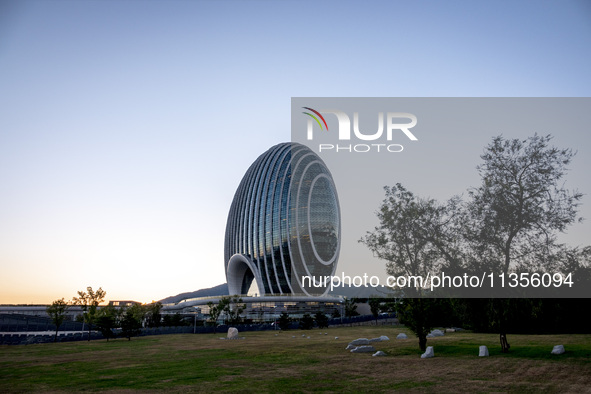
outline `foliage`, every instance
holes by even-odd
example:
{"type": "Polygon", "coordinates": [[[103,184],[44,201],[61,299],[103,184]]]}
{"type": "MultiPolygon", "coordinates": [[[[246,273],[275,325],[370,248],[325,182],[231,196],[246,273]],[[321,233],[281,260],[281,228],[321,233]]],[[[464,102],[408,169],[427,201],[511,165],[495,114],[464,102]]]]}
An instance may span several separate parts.
{"type": "Polygon", "coordinates": [[[178,312],[174,314],[165,314],[162,320],[162,325],[171,327],[169,326],[175,327],[188,325],[186,324],[188,323],[184,321],[182,315],[178,312]]]}
{"type": "MultiPolygon", "coordinates": [[[[392,187],[385,187],[386,196],[377,214],[381,224],[360,240],[378,257],[387,261],[387,273],[392,276],[410,276],[427,278],[428,274],[434,274],[446,267],[450,271],[458,268],[460,251],[457,247],[457,232],[455,219],[457,215],[458,199],[454,198],[444,205],[439,204],[435,200],[419,198],[399,184],[392,187]]],[[[432,328],[433,323],[425,313],[430,305],[429,301],[422,302],[414,301],[412,297],[422,297],[422,288],[416,283],[416,287],[404,288],[405,300],[398,310],[399,317],[408,321],[407,325],[418,337],[421,350],[425,349],[428,334],[432,328]]],[[[377,318],[377,304],[371,310],[377,318]]]]}
{"type": "Polygon", "coordinates": [[[565,188],[562,179],[574,154],[571,149],[560,149],[549,146],[551,136],[541,136],[535,135],[525,140],[514,139],[508,140],[499,135],[486,147],[482,158],[484,162],[477,167],[483,184],[469,192],[470,200],[467,205],[465,238],[473,250],[470,263],[473,268],[483,271],[508,273],[512,267],[522,272],[532,272],[541,269],[558,267],[540,267],[539,264],[555,264],[559,261],[543,256],[553,256],[561,250],[561,245],[557,244],[556,235],[577,220],[577,210],[582,194],[565,188]]]}
{"type": "Polygon", "coordinates": [[[314,319],[319,329],[320,328],[327,328],[329,320],[325,313],[321,311],[316,311],[314,319]]]}
{"type": "Polygon", "coordinates": [[[350,318],[359,315],[357,311],[357,305],[353,300],[346,297],[344,299],[344,311],[345,317],[350,318]]]}
{"type": "Polygon", "coordinates": [[[228,324],[236,324],[240,323],[242,319],[240,315],[246,309],[246,305],[243,303],[242,298],[237,295],[233,295],[235,296],[227,297],[229,301],[225,302],[224,311],[228,319],[228,324]]]}
{"type": "Polygon", "coordinates": [[[208,320],[212,325],[213,323],[214,330],[214,334],[216,333],[217,323],[218,320],[223,310],[224,306],[224,305],[219,303],[216,305],[211,301],[210,301],[206,304],[209,308],[209,316],[208,320]]]}
{"type": "Polygon", "coordinates": [[[314,324],[314,320],[310,314],[309,313],[305,313],[300,320],[299,325],[300,329],[306,330],[310,330],[313,328],[314,324]]]}
{"type": "Polygon", "coordinates": [[[78,291],[78,297],[73,297],[73,304],[82,306],[83,313],[83,321],[87,324],[88,328],[88,339],[90,342],[90,337],[92,329],[92,325],[94,324],[98,305],[103,302],[106,295],[106,292],[100,288],[95,292],[89,285],[86,292],[82,291],[78,291]]]}
{"type": "MultiPolygon", "coordinates": [[[[591,280],[589,259],[591,248],[572,248],[557,242],[557,235],[579,219],[576,212],[583,194],[565,189],[563,179],[574,154],[571,149],[560,149],[550,146],[551,136],[539,136],[537,134],[524,140],[495,137],[481,156],[483,162],[477,168],[483,184],[469,191],[467,203],[457,196],[442,204],[432,199],[419,198],[399,184],[385,188],[386,196],[377,214],[380,225],[360,240],[378,257],[385,260],[388,274],[395,276],[421,276],[436,275],[444,270],[448,276],[460,273],[508,273],[514,270],[520,272],[577,272],[579,283],[591,280]]],[[[508,352],[507,331],[511,326],[510,320],[514,318],[512,304],[518,302],[512,299],[488,301],[484,306],[500,335],[502,350],[508,352]]],[[[400,310],[419,337],[419,344],[423,342],[422,336],[432,324],[411,310],[425,311],[429,302],[421,303],[404,300],[400,310]]],[[[404,288],[405,299],[423,296],[422,288],[404,288]]],[[[465,311],[471,303],[458,302],[456,306],[465,311]]]]}
{"type": "Polygon", "coordinates": [[[159,327],[161,324],[162,317],[161,313],[162,305],[160,302],[154,302],[143,307],[146,309],[145,322],[146,320],[146,326],[151,328],[155,327],[159,327]]]}
{"type": "MultiPolygon", "coordinates": [[[[416,196],[398,183],[394,186],[384,188],[386,195],[377,213],[380,225],[360,239],[377,257],[386,261],[387,274],[394,276],[418,276],[427,277],[428,272],[432,274],[438,272],[443,268],[448,272],[457,270],[461,260],[461,250],[458,244],[458,221],[460,201],[458,197],[451,198],[446,204],[440,204],[433,199],[424,199],[416,196]]],[[[421,288],[414,288],[404,287],[405,296],[421,296],[421,288]]]]}
{"type": "Polygon", "coordinates": [[[57,339],[59,328],[65,319],[66,315],[69,305],[63,298],[51,302],[53,303],[45,309],[47,313],[56,327],[56,333],[55,331],[54,341],[57,341],[57,339]]]}
{"type": "Polygon", "coordinates": [[[397,312],[400,322],[412,331],[419,338],[419,347],[422,351],[426,351],[427,336],[431,330],[435,327],[436,322],[434,318],[434,313],[435,300],[426,298],[404,298],[398,306],[397,312]]]}
{"type": "Polygon", "coordinates": [[[379,315],[381,303],[381,300],[377,298],[370,298],[368,301],[369,307],[370,305],[370,310],[375,319],[377,325],[377,320],[379,315]]]}
{"type": "Polygon", "coordinates": [[[120,325],[119,321],[121,312],[118,308],[116,308],[112,305],[108,305],[98,310],[96,321],[96,325],[108,342],[108,340],[115,337],[114,329],[119,327],[120,325]]]}
{"type": "Polygon", "coordinates": [[[280,328],[280,329],[284,331],[289,329],[290,321],[289,315],[285,312],[282,312],[278,320],[278,324],[280,328]]]}
{"type": "Polygon", "coordinates": [[[144,309],[141,305],[135,305],[131,306],[127,308],[122,312],[121,325],[121,336],[128,338],[129,341],[132,336],[137,336],[141,332],[143,315],[145,314],[144,309]]]}

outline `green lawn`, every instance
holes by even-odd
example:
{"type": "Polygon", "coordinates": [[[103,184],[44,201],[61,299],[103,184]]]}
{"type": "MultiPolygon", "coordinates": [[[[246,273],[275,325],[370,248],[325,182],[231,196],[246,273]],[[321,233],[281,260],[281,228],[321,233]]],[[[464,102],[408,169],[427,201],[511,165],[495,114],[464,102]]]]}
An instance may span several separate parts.
{"type": "Polygon", "coordinates": [[[329,392],[392,391],[472,392],[476,391],[493,392],[580,392],[591,391],[591,335],[509,335],[510,354],[501,354],[497,334],[450,333],[443,337],[429,339],[428,344],[435,347],[435,359],[421,359],[417,339],[407,330],[390,326],[373,327],[331,328],[325,330],[274,332],[244,332],[242,340],[220,340],[221,334],[192,334],[167,335],[105,341],[58,343],[21,346],[0,346],[0,392],[47,391],[183,391],[298,392],[321,391],[329,392]],[[361,337],[371,338],[386,334],[391,340],[374,344],[376,348],[387,353],[388,357],[373,357],[369,354],[353,354],[344,349],[349,341],[361,337]],[[549,353],[555,344],[563,344],[568,352],[557,357],[549,353]],[[479,345],[488,345],[491,358],[477,357],[479,345]],[[408,340],[395,340],[396,335],[403,330],[410,336],[408,340]]]}

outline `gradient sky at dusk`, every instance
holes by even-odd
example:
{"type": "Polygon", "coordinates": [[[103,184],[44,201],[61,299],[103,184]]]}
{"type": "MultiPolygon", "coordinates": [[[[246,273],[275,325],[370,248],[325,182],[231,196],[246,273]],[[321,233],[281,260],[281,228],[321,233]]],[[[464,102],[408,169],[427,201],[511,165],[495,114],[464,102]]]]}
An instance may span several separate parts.
{"type": "MultiPolygon", "coordinates": [[[[234,193],[248,166],[271,145],[290,140],[290,97],[588,97],[591,92],[591,3],[584,1],[491,1],[487,2],[387,1],[352,2],[344,1],[23,1],[0,1],[0,303],[47,303],[62,297],[69,299],[87,286],[107,290],[107,299],[130,299],[145,302],[226,282],[223,267],[223,243],[227,215],[234,193]]],[[[573,146],[583,158],[591,155],[586,146],[573,146]]],[[[483,145],[465,146],[480,154],[483,145]]],[[[589,194],[582,203],[591,207],[589,194]]]]}

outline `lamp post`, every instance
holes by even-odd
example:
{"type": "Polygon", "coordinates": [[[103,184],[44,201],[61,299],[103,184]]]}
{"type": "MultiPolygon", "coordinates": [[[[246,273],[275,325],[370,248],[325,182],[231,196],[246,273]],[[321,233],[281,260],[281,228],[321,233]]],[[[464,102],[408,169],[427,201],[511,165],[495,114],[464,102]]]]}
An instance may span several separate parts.
{"type": "Polygon", "coordinates": [[[193,334],[196,334],[196,320],[198,312],[197,309],[199,308],[193,307],[194,311],[193,314],[194,312],[194,327],[193,334]]]}

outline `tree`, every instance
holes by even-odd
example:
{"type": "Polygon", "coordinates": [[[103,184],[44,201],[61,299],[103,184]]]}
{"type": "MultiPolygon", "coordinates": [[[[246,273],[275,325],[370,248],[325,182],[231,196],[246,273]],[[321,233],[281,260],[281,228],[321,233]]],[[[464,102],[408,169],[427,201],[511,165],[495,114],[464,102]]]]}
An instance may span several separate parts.
{"type": "Polygon", "coordinates": [[[86,292],[82,291],[78,291],[79,296],[73,298],[73,304],[82,306],[83,314],[83,320],[88,326],[88,341],[90,341],[92,326],[95,321],[96,314],[98,305],[103,302],[106,295],[106,292],[100,288],[95,292],[89,285],[86,292]]]}
{"type": "Polygon", "coordinates": [[[229,324],[236,324],[240,322],[241,318],[240,316],[245,309],[246,309],[246,305],[241,302],[243,302],[242,298],[236,295],[229,297],[222,297],[224,306],[223,310],[228,318],[229,324]]]}
{"type": "Polygon", "coordinates": [[[310,330],[312,329],[314,324],[314,320],[310,314],[309,313],[305,313],[300,320],[300,329],[306,330],[310,330]]]}
{"type": "Polygon", "coordinates": [[[378,318],[380,310],[381,300],[377,298],[369,298],[368,303],[370,307],[370,310],[376,321],[376,326],[377,324],[378,318]]]}
{"type": "Polygon", "coordinates": [[[59,328],[65,319],[69,304],[62,298],[52,302],[52,304],[46,308],[47,313],[56,327],[56,330],[54,338],[54,343],[57,339],[59,328]]]}
{"type": "MultiPolygon", "coordinates": [[[[357,305],[353,300],[346,297],[344,299],[344,311],[345,317],[350,319],[351,318],[360,314],[357,311],[357,305]]],[[[351,321],[351,325],[352,327],[352,323],[351,321]]]]}
{"type": "Polygon", "coordinates": [[[211,301],[208,302],[207,305],[209,308],[209,316],[208,320],[213,324],[214,330],[214,334],[216,333],[217,323],[218,320],[225,306],[225,305],[222,301],[223,297],[217,305],[216,305],[211,301]]]}
{"type": "MultiPolygon", "coordinates": [[[[386,268],[389,275],[396,276],[419,276],[426,278],[428,273],[432,274],[438,272],[445,267],[447,272],[457,270],[461,263],[462,257],[459,239],[458,220],[460,209],[460,199],[456,197],[452,198],[445,204],[441,204],[433,199],[425,199],[416,196],[398,183],[393,187],[384,187],[386,195],[377,213],[380,225],[360,239],[372,252],[377,257],[387,262],[386,268]]],[[[421,296],[422,290],[419,285],[414,287],[404,287],[404,296],[421,296]]]]}
{"type": "Polygon", "coordinates": [[[435,326],[434,317],[434,313],[435,299],[427,298],[404,298],[397,306],[397,312],[400,322],[413,332],[418,337],[420,350],[424,352],[426,350],[427,336],[435,326]]]}
{"type": "MultiPolygon", "coordinates": [[[[398,182],[394,187],[384,187],[386,195],[377,213],[379,224],[372,232],[368,232],[361,240],[377,257],[386,261],[386,269],[388,274],[395,277],[419,277],[426,278],[446,268],[447,272],[457,270],[461,261],[456,218],[459,214],[459,200],[456,196],[445,204],[439,204],[436,200],[419,198],[405,188],[398,182]]],[[[408,328],[412,330],[419,339],[419,347],[423,352],[426,347],[427,335],[431,329],[433,322],[425,314],[430,308],[430,300],[412,300],[423,296],[423,283],[414,282],[411,286],[403,288],[404,299],[398,316],[408,322],[408,328]]]]}
{"type": "Polygon", "coordinates": [[[115,333],[112,331],[119,326],[119,321],[120,311],[112,305],[108,305],[100,309],[97,313],[96,325],[108,342],[108,340],[115,337],[115,333]]]}
{"type": "MultiPolygon", "coordinates": [[[[565,188],[562,180],[574,154],[571,149],[560,149],[550,146],[551,136],[539,136],[537,134],[524,140],[495,137],[481,156],[483,163],[476,168],[482,179],[482,185],[469,192],[470,200],[467,205],[467,215],[465,236],[471,248],[472,266],[480,270],[506,274],[512,269],[517,269],[521,272],[539,271],[550,267],[540,267],[540,262],[546,265],[557,260],[550,258],[564,247],[557,243],[557,235],[577,220],[577,210],[582,194],[565,188]]],[[[510,348],[506,337],[508,300],[494,300],[493,304],[499,328],[502,351],[507,352],[510,348]]]]}
{"type": "Polygon", "coordinates": [[[318,327],[319,328],[327,328],[328,326],[328,322],[329,320],[325,313],[321,311],[317,311],[315,314],[314,320],[315,320],[318,327]]]}
{"type": "Polygon", "coordinates": [[[180,313],[176,312],[175,314],[165,314],[162,320],[162,324],[165,326],[171,326],[175,327],[188,325],[187,324],[187,323],[183,318],[183,317],[180,313]]]}
{"type": "Polygon", "coordinates": [[[121,335],[131,341],[131,337],[139,335],[141,332],[142,324],[142,320],[145,313],[141,305],[135,304],[130,307],[126,308],[123,312],[121,322],[121,335]]]}
{"type": "Polygon", "coordinates": [[[286,312],[282,312],[278,320],[278,324],[281,330],[284,331],[289,329],[290,320],[289,316],[286,312]]]}
{"type": "MultiPolygon", "coordinates": [[[[524,140],[506,140],[501,136],[497,137],[486,147],[482,156],[483,163],[477,167],[483,183],[477,188],[469,190],[469,200],[464,203],[460,197],[455,197],[442,204],[434,200],[419,198],[399,184],[391,188],[385,187],[386,197],[377,213],[380,225],[360,240],[379,258],[386,260],[388,274],[395,276],[419,276],[423,278],[441,273],[444,268],[448,276],[461,272],[506,274],[513,270],[521,272],[577,272],[577,279],[589,282],[589,249],[570,248],[557,242],[557,235],[577,220],[577,209],[582,193],[565,189],[563,180],[574,153],[569,149],[560,149],[550,146],[551,137],[535,135],[524,140]]],[[[409,299],[422,296],[423,290],[415,284],[415,288],[405,288],[402,303],[399,309],[401,319],[412,325],[422,348],[426,340],[423,336],[435,322],[422,317],[437,302],[424,299],[420,302],[409,299]]],[[[511,320],[515,320],[515,308],[511,308],[512,299],[492,299],[484,306],[478,301],[472,302],[492,311],[489,315],[499,332],[502,351],[507,353],[509,346],[506,335],[511,320]]]]}
{"type": "Polygon", "coordinates": [[[162,308],[162,303],[158,302],[154,302],[145,306],[146,312],[146,317],[145,315],[146,323],[147,327],[158,327],[161,325],[161,321],[162,317],[160,312],[162,308]]]}

